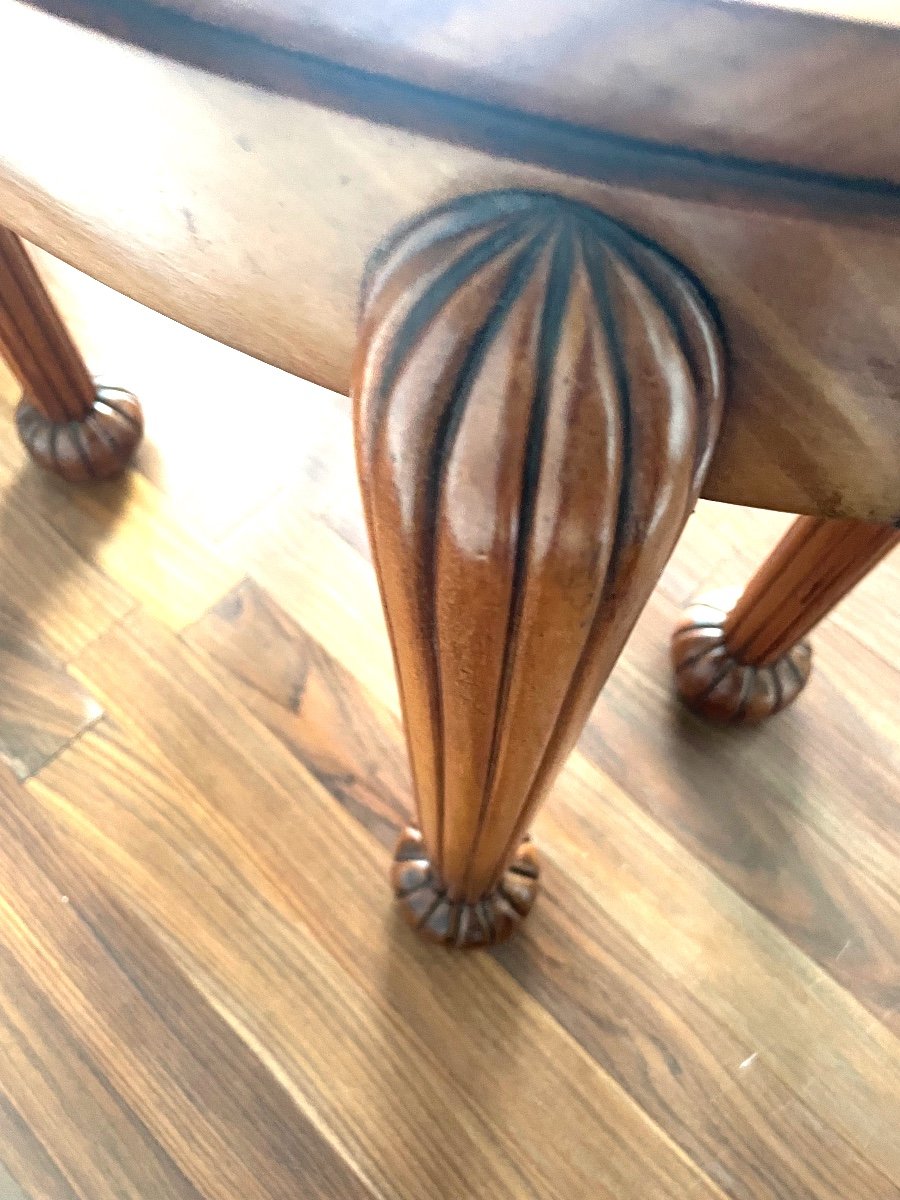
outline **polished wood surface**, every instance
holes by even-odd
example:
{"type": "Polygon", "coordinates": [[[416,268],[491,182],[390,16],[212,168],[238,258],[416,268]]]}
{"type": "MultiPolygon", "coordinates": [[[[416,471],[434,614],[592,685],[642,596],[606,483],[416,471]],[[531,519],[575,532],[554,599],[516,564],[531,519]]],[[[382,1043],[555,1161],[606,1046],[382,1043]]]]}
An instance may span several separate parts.
{"type": "MultiPolygon", "coordinates": [[[[83,733],[56,720],[57,753],[38,745],[20,782],[5,775],[0,788],[0,1187],[31,1200],[248,1200],[325,1197],[611,1200],[895,1200],[900,1193],[897,839],[899,562],[889,555],[818,628],[816,670],[799,704],[760,730],[710,730],[674,702],[667,671],[668,635],[686,597],[728,577],[749,576],[785,529],[785,517],[701,503],[535,826],[543,852],[542,898],[515,940],[483,956],[435,952],[395,919],[384,873],[412,802],[389,653],[355,485],[349,410],[344,400],[255,364],[77,280],[90,309],[64,308],[92,370],[119,376],[123,366],[146,401],[148,433],[134,472],[117,482],[75,489],[32,468],[14,437],[0,438],[0,597],[33,654],[27,687],[64,677],[96,706],[83,733]]],[[[10,420],[19,390],[4,376],[0,409],[10,420]]],[[[22,758],[21,723],[9,755],[22,758]]],[[[16,674],[6,666],[2,707],[16,674]]]]}
{"type": "Polygon", "coordinates": [[[45,290],[19,236],[0,225],[0,352],[21,380],[25,392],[16,412],[17,429],[30,454],[40,465],[71,481],[107,478],[123,470],[142,434],[143,419],[137,398],[119,388],[95,386],[78,351],[45,290]]]}
{"type": "MultiPolygon", "coordinates": [[[[42,6],[152,46],[164,40],[170,55],[191,60],[191,35],[178,13],[203,23],[208,59],[217,70],[242,76],[255,59],[262,81],[276,89],[285,81],[276,59],[258,55],[259,41],[451,95],[616,135],[685,147],[700,153],[900,182],[900,138],[893,115],[900,106],[900,17],[888,0],[820,1],[816,18],[788,11],[792,6],[710,0],[555,0],[551,7],[531,0],[469,0],[441,6],[426,0],[394,0],[386,7],[355,0],[336,6],[324,0],[242,0],[128,0],[38,0],[42,6]],[[878,87],[860,87],[860,81],[878,79],[878,87]]],[[[474,134],[468,122],[457,121],[453,132],[464,142],[474,134]]],[[[298,57],[294,70],[301,74],[309,64],[298,57]]]]}
{"type": "Polygon", "coordinates": [[[693,601],[673,637],[672,656],[679,693],[689,706],[711,720],[740,723],[761,721],[794,701],[807,683],[811,667],[811,648],[805,638],[823,618],[892,549],[900,543],[900,530],[892,526],[799,517],[740,594],[720,592],[693,601]]]}
{"type": "Polygon", "coordinates": [[[30,62],[41,60],[68,102],[32,104],[3,130],[0,212],[17,230],[180,321],[339,391],[347,391],[355,339],[358,291],[368,255],[397,225],[460,194],[502,187],[537,188],[589,203],[663,246],[699,280],[718,308],[733,364],[733,382],[719,443],[705,486],[706,496],[823,515],[892,520],[900,513],[900,423],[897,419],[896,327],[900,321],[898,198],[895,192],[858,191],[808,180],[799,192],[780,176],[694,174],[655,154],[626,161],[595,147],[579,151],[572,167],[569,142],[553,170],[531,160],[553,147],[553,137],[501,139],[486,116],[472,127],[492,131],[482,151],[433,135],[409,132],[335,111],[319,94],[273,95],[129,48],[6,0],[0,42],[0,102],[11,112],[32,88],[30,62]]]}
{"type": "Polygon", "coordinates": [[[724,356],[714,318],[690,278],[657,249],[593,210],[542,195],[511,191],[464,198],[407,226],[375,254],[363,288],[359,357],[354,382],[357,454],[370,538],[391,637],[412,763],[421,836],[402,836],[392,878],[406,916],[429,937],[456,945],[482,945],[504,940],[532,905],[537,867],[532,849],[518,850],[536,812],[575,741],[698,496],[718,432],[726,384],[724,356]]]}

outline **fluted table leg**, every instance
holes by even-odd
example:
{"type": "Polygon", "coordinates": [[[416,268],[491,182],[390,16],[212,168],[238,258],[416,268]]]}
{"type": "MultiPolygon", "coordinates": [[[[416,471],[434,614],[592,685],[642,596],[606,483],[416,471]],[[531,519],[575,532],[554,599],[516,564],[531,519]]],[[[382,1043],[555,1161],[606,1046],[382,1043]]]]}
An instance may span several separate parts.
{"type": "Polygon", "coordinates": [[[19,236],[0,225],[0,351],[23,384],[23,396],[16,413],[18,432],[34,461],[70,481],[107,478],[124,469],[143,433],[141,406],[132,394],[119,388],[95,386],[80,355],[49,296],[19,236]]]}
{"type": "Polygon", "coordinates": [[[466,198],[426,216],[403,231],[373,260],[366,283],[354,390],[358,459],[372,548],[392,640],[415,783],[418,827],[402,835],[392,877],[404,914],[427,936],[456,946],[484,945],[506,937],[531,907],[537,884],[537,858],[526,837],[530,822],[581,729],[695,502],[718,429],[723,389],[722,357],[714,324],[696,287],[680,268],[651,245],[591,209],[551,197],[511,192],[466,198]]]}
{"type": "Polygon", "coordinates": [[[718,722],[756,723],[789,705],[804,687],[811,670],[811,647],[805,639],[818,622],[900,541],[900,531],[891,525],[800,516],[737,599],[733,593],[715,593],[691,603],[673,637],[672,654],[678,691],[687,705],[703,716],[718,722]]]}

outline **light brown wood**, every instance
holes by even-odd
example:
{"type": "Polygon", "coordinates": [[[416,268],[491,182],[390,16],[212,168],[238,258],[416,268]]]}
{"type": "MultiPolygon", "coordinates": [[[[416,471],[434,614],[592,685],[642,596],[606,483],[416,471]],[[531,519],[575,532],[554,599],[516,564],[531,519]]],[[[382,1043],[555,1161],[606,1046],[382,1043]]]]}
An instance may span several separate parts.
{"type": "Polygon", "coordinates": [[[5,355],[24,385],[33,405],[46,421],[61,424],[70,421],[82,421],[94,404],[94,386],[85,365],[44,288],[22,242],[14,233],[0,226],[0,342],[5,355]]]}
{"type": "Polygon", "coordinates": [[[724,625],[725,638],[741,660],[754,665],[771,665],[814,628],[828,611],[845,596],[900,540],[900,529],[848,521],[835,522],[803,517],[794,524],[744,590],[724,625]]]}
{"type": "Polygon", "coordinates": [[[588,208],[544,195],[502,191],[464,198],[402,229],[373,259],[363,290],[359,356],[354,385],[357,455],[373,554],[391,638],[410,751],[420,829],[403,835],[396,851],[392,880],[407,919],[433,939],[464,947],[503,940],[532,907],[538,869],[532,848],[518,849],[694,506],[716,438],[725,390],[724,360],[714,320],[689,277],[655,248],[588,208]]]}
{"type": "MultiPolygon", "coordinates": [[[[784,517],[701,502],[535,826],[543,857],[543,896],[518,937],[486,956],[435,953],[395,919],[385,877],[392,843],[410,815],[411,791],[375,577],[365,557],[347,403],[190,336],[173,337],[126,300],[91,308],[97,287],[72,286],[87,319],[65,321],[101,345],[111,328],[148,406],[150,443],[137,456],[138,491],[74,488],[31,469],[16,438],[0,439],[0,596],[7,607],[19,587],[34,605],[22,638],[55,658],[106,713],[23,784],[4,776],[0,790],[0,1159],[27,1200],[293,1200],[298,1194],[489,1200],[795,1200],[895,1200],[900,1189],[898,1013],[897,662],[888,639],[873,639],[871,612],[897,614],[896,563],[889,557],[819,626],[817,668],[803,702],[760,730],[709,729],[672,701],[666,677],[669,632],[686,595],[729,573],[748,576],[782,532],[784,517]],[[297,452],[272,458],[268,491],[252,471],[229,473],[217,456],[185,456],[181,414],[212,430],[221,410],[238,412],[251,394],[257,419],[244,429],[245,454],[262,460],[276,428],[297,452]],[[187,607],[162,606],[157,571],[191,596],[187,607]],[[186,502],[188,473],[210,493],[196,510],[186,502]],[[215,530],[216,496],[231,520],[215,530]],[[104,558],[104,536],[120,549],[104,558]]],[[[10,415],[19,393],[3,378],[0,411],[10,415]]]]}
{"type": "Polygon", "coordinates": [[[28,621],[14,615],[15,611],[4,608],[0,613],[0,677],[4,681],[0,699],[0,756],[20,779],[29,777],[100,716],[102,711],[88,692],[71,679],[58,659],[35,643],[28,621]]]}
{"type": "Polygon", "coordinates": [[[896,527],[804,517],[795,522],[738,597],[731,594],[708,595],[691,604],[673,636],[672,655],[678,693],[690,707],[712,720],[755,724],[792,703],[806,685],[811,667],[811,648],[805,637],[840,600],[900,541],[900,531],[896,527]]]}
{"type": "MultiPolygon", "coordinates": [[[[752,5],[739,0],[556,0],[552,7],[529,0],[463,0],[446,7],[424,0],[395,0],[380,8],[358,0],[335,6],[324,0],[246,0],[238,5],[221,0],[138,0],[126,9],[114,0],[40,0],[43,6],[155,46],[161,41],[175,58],[195,54],[190,28],[177,13],[204,22],[205,55],[217,70],[244,75],[258,55],[258,40],[432,89],[590,129],[686,147],[708,155],[731,156],[900,182],[900,140],[892,115],[900,105],[900,17],[888,0],[818,0],[819,12],[845,20],[812,18],[788,11],[793,5],[752,5]],[[860,81],[877,79],[878,87],[860,86],[860,81]],[[251,35],[235,39],[222,30],[251,35]]],[[[281,85],[290,68],[274,55],[258,62],[262,80],[272,87],[281,85]]],[[[473,125],[445,106],[444,118],[461,141],[476,136],[473,125]]],[[[401,125],[418,120],[411,110],[401,125]]],[[[294,72],[310,71],[308,59],[294,72]]]]}
{"type": "Polygon", "coordinates": [[[460,194],[499,187],[538,188],[587,202],[654,240],[688,267],[714,298],[731,348],[733,384],[720,440],[705,486],[706,496],[823,515],[893,520],[900,511],[896,341],[900,239],[893,197],[810,185],[803,202],[779,178],[764,188],[758,172],[742,187],[697,175],[686,181],[653,155],[636,175],[604,152],[582,152],[569,173],[514,159],[522,144],[478,150],[342,114],[310,97],[274,95],[130,49],[8,0],[3,7],[0,46],[0,102],[11,112],[32,86],[29,64],[39,58],[68,98],[65,107],[36,104],[4,129],[0,213],[20,232],[178,320],[339,391],[347,392],[355,338],[356,300],[366,258],[394,226],[460,194]],[[59,154],[59,145],[78,146],[78,155],[59,154]]]}
{"type": "Polygon", "coordinates": [[[0,225],[0,350],[23,383],[24,395],[15,415],[19,433],[30,454],[40,465],[71,481],[107,478],[120,472],[128,461],[144,430],[141,409],[135,397],[122,389],[94,385],[79,352],[65,328],[19,236],[0,225]]]}

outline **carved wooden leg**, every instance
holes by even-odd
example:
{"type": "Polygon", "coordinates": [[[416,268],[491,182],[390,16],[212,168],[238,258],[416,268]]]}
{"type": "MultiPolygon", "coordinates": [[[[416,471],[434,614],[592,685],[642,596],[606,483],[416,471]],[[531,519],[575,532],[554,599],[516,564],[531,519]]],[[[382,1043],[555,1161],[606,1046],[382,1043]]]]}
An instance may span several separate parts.
{"type": "Polygon", "coordinates": [[[801,516],[793,525],[738,598],[733,591],[716,593],[691,603],[673,637],[672,652],[678,692],[691,709],[716,722],[756,723],[790,704],[804,687],[811,670],[811,647],[804,639],[813,628],[900,539],[900,531],[892,526],[869,524],[855,520],[833,520],[801,516]]]}
{"type": "Polygon", "coordinates": [[[592,209],[545,195],[509,192],[465,198],[415,221],[373,258],[364,287],[360,344],[354,382],[358,461],[372,546],[393,646],[416,792],[419,829],[402,835],[392,880],[406,916],[430,938],[461,946],[488,944],[507,936],[533,903],[537,862],[525,837],[531,818],[574,742],[696,500],[717,432],[723,391],[723,361],[716,329],[696,286],[664,253],[592,209]]]}
{"type": "Polygon", "coordinates": [[[131,393],[113,387],[95,387],[19,236],[0,226],[0,351],[23,384],[23,397],[15,414],[19,435],[35,462],[71,481],[105,478],[115,474],[125,467],[142,434],[143,424],[139,403],[131,393]]]}

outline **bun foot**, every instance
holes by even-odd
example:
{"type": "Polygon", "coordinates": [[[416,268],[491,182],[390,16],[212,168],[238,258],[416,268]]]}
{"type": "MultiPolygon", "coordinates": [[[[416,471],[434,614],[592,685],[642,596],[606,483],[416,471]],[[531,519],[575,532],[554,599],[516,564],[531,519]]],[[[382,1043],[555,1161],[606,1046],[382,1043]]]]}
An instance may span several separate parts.
{"type": "Polygon", "coordinates": [[[127,466],[143,434],[143,415],[137,398],[131,393],[116,387],[96,386],[93,406],[83,417],[66,421],[51,421],[24,396],[16,411],[16,422],[20,438],[32,459],[41,467],[71,482],[107,479],[120,473],[127,466]]]}
{"type": "Polygon", "coordinates": [[[496,944],[507,939],[529,913],[537,893],[539,869],[536,851],[529,840],[524,840],[494,891],[472,902],[451,899],[433,869],[418,830],[407,828],[401,835],[395,852],[391,875],[391,881],[405,919],[428,940],[460,948],[474,948],[496,944]]]}
{"type": "Polygon", "coordinates": [[[799,641],[773,662],[756,664],[741,661],[739,649],[728,647],[725,630],[726,620],[736,598],[735,593],[717,593],[693,602],[686,610],[673,636],[671,652],[677,692],[684,703],[697,714],[716,723],[750,725],[759,723],[788,706],[804,688],[811,672],[812,650],[808,641],[799,641]]]}

